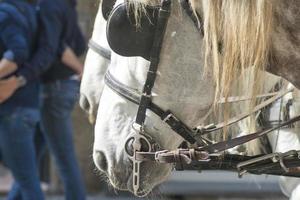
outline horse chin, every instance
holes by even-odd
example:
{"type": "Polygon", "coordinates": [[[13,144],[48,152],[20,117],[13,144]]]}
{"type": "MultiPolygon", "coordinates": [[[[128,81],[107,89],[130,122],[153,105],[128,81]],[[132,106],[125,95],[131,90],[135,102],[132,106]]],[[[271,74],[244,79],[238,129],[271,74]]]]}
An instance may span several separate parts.
{"type": "MultiPolygon", "coordinates": [[[[155,187],[161,183],[167,180],[168,176],[169,177],[172,170],[172,165],[160,164],[148,162],[144,162],[146,163],[141,163],[140,184],[140,188],[135,195],[139,197],[143,197],[148,195],[153,189],[155,187]]],[[[133,184],[133,178],[132,173],[127,183],[127,184],[129,191],[133,193],[134,195],[133,184]]]]}
{"type": "Polygon", "coordinates": [[[123,191],[128,191],[139,197],[144,197],[148,195],[153,189],[156,186],[163,182],[169,177],[172,170],[172,166],[170,165],[165,165],[147,162],[141,164],[140,183],[140,187],[136,194],[134,192],[133,186],[132,165],[130,161],[130,164],[125,166],[118,169],[114,167],[111,168],[110,172],[108,172],[108,177],[112,186],[117,189],[123,191]]]}

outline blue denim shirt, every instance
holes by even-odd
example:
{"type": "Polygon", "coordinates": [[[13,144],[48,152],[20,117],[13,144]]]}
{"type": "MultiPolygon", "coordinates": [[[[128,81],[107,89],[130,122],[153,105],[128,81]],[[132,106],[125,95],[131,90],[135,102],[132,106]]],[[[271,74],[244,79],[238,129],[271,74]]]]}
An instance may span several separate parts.
{"type": "Polygon", "coordinates": [[[15,62],[19,65],[23,64],[29,57],[31,52],[33,48],[33,42],[32,38],[34,38],[37,26],[36,15],[35,10],[33,5],[31,5],[24,0],[5,0],[0,3],[0,50],[2,58],[5,58],[11,61],[15,62]]]}
{"type": "Polygon", "coordinates": [[[46,72],[56,60],[60,60],[63,52],[66,46],[70,46],[73,50],[73,46],[72,42],[77,41],[79,36],[74,35],[74,28],[70,25],[77,22],[77,15],[75,19],[74,17],[76,2],[75,0],[41,0],[39,4],[40,11],[39,12],[39,38],[38,42],[37,49],[32,59],[28,62],[20,69],[18,73],[24,76],[28,81],[35,80],[40,78],[42,74],[46,72]]]}

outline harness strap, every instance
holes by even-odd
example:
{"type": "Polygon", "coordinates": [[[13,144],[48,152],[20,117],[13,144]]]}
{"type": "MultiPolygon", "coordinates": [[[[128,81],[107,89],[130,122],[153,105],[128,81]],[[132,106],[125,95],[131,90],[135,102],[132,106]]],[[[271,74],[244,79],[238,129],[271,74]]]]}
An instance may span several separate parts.
{"type": "Polygon", "coordinates": [[[228,120],[228,122],[222,122],[218,124],[213,126],[209,126],[209,128],[207,129],[203,129],[203,128],[199,130],[199,134],[201,135],[205,135],[209,133],[217,131],[222,129],[225,127],[229,126],[238,122],[246,118],[262,109],[271,104],[275,101],[281,98],[287,94],[288,93],[292,92],[294,89],[295,88],[291,88],[289,89],[283,90],[277,93],[278,94],[274,96],[263,102],[255,107],[254,109],[247,113],[243,113],[239,115],[228,120]]]}
{"type": "Polygon", "coordinates": [[[181,5],[183,9],[184,9],[186,13],[191,19],[194,23],[198,30],[201,31],[201,34],[204,35],[203,28],[203,24],[199,22],[201,22],[202,21],[200,16],[195,12],[193,11],[191,6],[190,4],[190,0],[180,0],[181,5]]]}
{"type": "Polygon", "coordinates": [[[202,147],[199,147],[195,149],[181,149],[178,151],[167,151],[167,150],[155,152],[137,152],[136,157],[137,160],[142,161],[142,160],[155,161],[161,163],[177,163],[178,161],[177,157],[181,157],[180,162],[184,162],[185,164],[189,164],[193,161],[208,161],[213,153],[219,153],[253,140],[263,136],[273,131],[294,123],[300,120],[300,115],[299,115],[277,126],[272,128],[259,131],[252,134],[236,138],[206,146],[202,147]]]}
{"type": "MultiPolygon", "coordinates": [[[[247,96],[244,96],[240,97],[228,97],[227,101],[225,98],[221,98],[218,102],[220,104],[228,103],[232,103],[246,101],[252,100],[253,97],[251,97],[247,96]]],[[[260,99],[258,98],[265,98],[274,96],[278,94],[278,92],[274,92],[270,93],[267,93],[258,95],[255,97],[254,98],[260,99]]]]}
{"type": "MultiPolygon", "coordinates": [[[[175,131],[175,132],[180,134],[186,141],[194,143],[195,140],[194,137],[197,134],[194,129],[190,128],[169,111],[162,110],[159,106],[152,102],[151,101],[148,108],[157,115],[175,131]]],[[[196,130],[200,131],[197,133],[202,136],[203,135],[219,130],[223,129],[225,126],[229,126],[240,121],[241,120],[269,105],[275,101],[281,98],[288,93],[293,91],[293,87],[289,89],[285,90],[279,92],[274,96],[255,107],[253,111],[241,114],[237,116],[230,119],[227,123],[223,122],[217,125],[212,125],[196,130]]],[[[108,71],[105,76],[105,84],[120,96],[138,105],[141,100],[141,96],[139,92],[129,87],[115,79],[112,74],[108,71]]],[[[205,144],[205,142],[202,143],[205,144]]]]}
{"type": "MultiPolygon", "coordinates": [[[[185,124],[179,120],[169,111],[165,111],[159,107],[159,106],[152,102],[149,102],[149,106],[147,108],[160,117],[165,123],[169,125],[172,130],[179,134],[182,138],[191,143],[195,143],[196,141],[194,137],[194,131],[192,130],[185,124]]],[[[108,71],[105,76],[105,82],[107,86],[120,96],[138,105],[140,104],[142,96],[138,94],[138,91],[132,89],[117,80],[113,77],[109,71],[108,71]]]]}
{"type": "Polygon", "coordinates": [[[97,43],[92,39],[90,39],[88,44],[89,48],[101,56],[107,59],[107,60],[111,60],[111,51],[103,47],[97,43]]]}
{"type": "Polygon", "coordinates": [[[294,153],[292,152],[288,152],[287,151],[288,155],[283,155],[287,153],[275,153],[267,155],[250,156],[238,155],[234,155],[226,154],[221,156],[215,155],[211,155],[208,161],[196,161],[191,164],[187,164],[183,163],[184,169],[189,170],[197,170],[201,172],[203,170],[217,170],[238,171],[240,178],[243,174],[248,173],[260,175],[263,174],[276,175],[296,177],[300,177],[300,174],[298,168],[300,165],[300,161],[298,157],[300,152],[299,151],[294,153]],[[284,163],[284,167],[281,166],[283,162],[284,163]]]}
{"type": "MultiPolygon", "coordinates": [[[[159,9],[157,25],[156,26],[154,37],[153,45],[151,50],[150,59],[150,66],[148,71],[146,80],[144,85],[143,92],[139,106],[136,118],[136,123],[140,125],[142,127],[145,121],[147,109],[151,107],[150,105],[151,103],[152,93],[152,89],[154,85],[156,79],[158,67],[160,59],[160,55],[162,47],[163,40],[165,33],[167,25],[168,20],[170,15],[171,4],[171,0],[163,0],[161,4],[161,8],[159,9]]],[[[195,140],[191,140],[189,141],[194,141],[195,143],[195,140]]]]}
{"type": "Polygon", "coordinates": [[[198,150],[203,151],[207,151],[211,153],[215,153],[227,150],[231,148],[235,147],[253,140],[263,136],[271,132],[279,129],[285,126],[291,125],[292,124],[298,121],[300,121],[300,115],[297,116],[278,125],[272,128],[266,129],[247,135],[239,137],[225,141],[210,145],[203,147],[198,148],[198,150]]]}
{"type": "Polygon", "coordinates": [[[194,149],[179,149],[172,151],[168,151],[148,152],[137,152],[136,157],[137,160],[150,161],[155,161],[159,163],[176,163],[180,162],[182,163],[191,164],[192,161],[202,161],[209,160],[210,156],[207,152],[203,151],[197,151],[194,149]]]}

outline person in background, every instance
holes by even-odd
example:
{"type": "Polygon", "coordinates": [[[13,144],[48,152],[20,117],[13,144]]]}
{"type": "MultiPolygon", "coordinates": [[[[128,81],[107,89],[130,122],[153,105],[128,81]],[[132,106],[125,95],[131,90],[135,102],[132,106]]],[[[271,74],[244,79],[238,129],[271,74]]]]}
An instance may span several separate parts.
{"type": "Polygon", "coordinates": [[[34,144],[33,140],[36,126],[39,120],[39,109],[38,105],[39,95],[39,85],[38,81],[33,81],[25,86],[24,79],[15,72],[24,62],[30,58],[34,48],[34,40],[36,37],[37,26],[36,11],[34,2],[27,0],[4,0],[0,2],[0,52],[2,56],[0,63],[0,79],[2,80],[0,86],[0,149],[2,158],[4,163],[12,172],[14,178],[20,189],[20,194],[23,200],[43,200],[44,196],[40,187],[38,172],[36,161],[34,144]]]}
{"type": "MultiPolygon", "coordinates": [[[[41,0],[39,4],[39,13],[40,23],[38,44],[37,49],[32,59],[24,65],[26,66],[22,68],[17,73],[29,84],[38,79],[42,79],[42,100],[41,113],[42,119],[41,121],[43,133],[50,151],[53,155],[63,182],[66,198],[68,200],[85,200],[85,190],[78,164],[75,155],[73,140],[73,132],[71,120],[71,113],[75,104],[79,90],[79,76],[81,76],[83,70],[83,66],[77,58],[84,53],[86,49],[86,43],[77,23],[76,0],[41,0]]],[[[11,199],[20,200],[20,185],[16,182],[13,187],[13,189],[9,195],[11,199]]],[[[8,96],[16,91],[10,89],[8,84],[0,81],[0,85],[4,84],[7,89],[6,95],[8,96]]],[[[40,157],[41,150],[38,154],[40,157]]]]}
{"type": "MultiPolygon", "coordinates": [[[[78,24],[77,19],[76,4],[76,0],[59,0],[62,5],[60,8],[61,12],[64,12],[66,17],[65,22],[60,25],[65,26],[63,41],[63,46],[67,47],[63,56],[56,59],[49,69],[42,75],[43,89],[42,96],[43,102],[41,110],[42,114],[42,129],[44,132],[45,138],[51,153],[53,154],[59,170],[65,190],[66,200],[85,200],[85,195],[84,186],[75,153],[75,150],[73,140],[73,128],[71,114],[78,99],[79,93],[80,80],[83,70],[83,64],[77,62],[71,51],[78,57],[84,53],[86,49],[86,43],[78,24]],[[69,63],[67,65],[63,63],[69,63]]],[[[48,0],[54,5],[56,2],[52,0],[48,0]]]]}

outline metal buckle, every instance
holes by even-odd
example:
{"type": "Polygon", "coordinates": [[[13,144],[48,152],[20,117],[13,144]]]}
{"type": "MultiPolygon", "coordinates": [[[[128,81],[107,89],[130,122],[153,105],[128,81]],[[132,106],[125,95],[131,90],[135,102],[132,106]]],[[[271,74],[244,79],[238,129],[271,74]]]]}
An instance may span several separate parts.
{"type": "Polygon", "coordinates": [[[155,152],[155,161],[159,163],[165,163],[161,161],[160,158],[161,155],[166,153],[170,151],[166,150],[161,150],[163,151],[159,151],[155,152]]]}
{"type": "Polygon", "coordinates": [[[137,124],[135,121],[132,125],[132,129],[137,133],[135,134],[141,134],[142,133],[143,135],[144,131],[144,125],[137,124]]]}
{"type": "Polygon", "coordinates": [[[196,134],[201,134],[205,133],[205,132],[216,128],[216,125],[214,124],[208,124],[210,125],[200,126],[199,126],[193,129],[194,130],[196,134]]]}
{"type": "Polygon", "coordinates": [[[167,115],[162,121],[166,123],[171,119],[175,120],[176,121],[180,121],[171,113],[167,115]]]}

